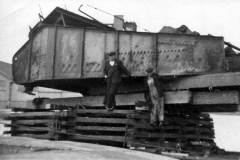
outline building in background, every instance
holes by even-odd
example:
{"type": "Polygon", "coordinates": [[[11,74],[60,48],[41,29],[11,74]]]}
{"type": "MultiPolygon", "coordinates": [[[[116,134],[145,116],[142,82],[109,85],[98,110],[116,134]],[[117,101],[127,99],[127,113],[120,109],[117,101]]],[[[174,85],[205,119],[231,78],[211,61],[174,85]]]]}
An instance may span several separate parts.
{"type": "Polygon", "coordinates": [[[11,64],[0,61],[0,109],[4,109],[21,106],[27,105],[27,101],[31,100],[38,97],[58,98],[69,97],[79,97],[82,95],[79,93],[75,93],[52,89],[40,87],[35,87],[33,93],[37,94],[35,96],[29,95],[25,93],[24,92],[24,86],[15,84],[12,79],[12,66],[11,64]]]}
{"type": "Polygon", "coordinates": [[[12,68],[11,69],[11,64],[10,64],[3,62],[0,61],[0,109],[7,108],[9,106],[10,100],[11,99],[9,99],[11,95],[10,94],[11,86],[10,88],[12,81],[12,76],[11,72],[12,68]]]}

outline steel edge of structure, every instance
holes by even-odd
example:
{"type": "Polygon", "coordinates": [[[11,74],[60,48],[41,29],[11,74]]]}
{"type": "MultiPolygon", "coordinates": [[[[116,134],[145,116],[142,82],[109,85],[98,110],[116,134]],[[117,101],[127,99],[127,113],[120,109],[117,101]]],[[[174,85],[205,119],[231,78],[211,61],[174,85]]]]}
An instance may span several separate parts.
{"type": "MultiPolygon", "coordinates": [[[[134,32],[128,31],[130,32],[122,31],[117,31],[115,32],[116,36],[116,43],[117,45],[115,49],[117,52],[118,54],[119,50],[119,34],[122,33],[129,33],[133,34],[137,33],[144,34],[152,35],[156,35],[154,39],[156,39],[155,43],[156,47],[154,47],[155,53],[156,55],[154,56],[157,56],[158,44],[158,40],[157,35],[179,35],[183,36],[183,35],[179,34],[158,33],[152,33],[138,32],[134,32]]],[[[54,48],[53,67],[53,76],[51,77],[55,77],[55,73],[56,49],[56,43],[57,35],[56,35],[58,27],[59,28],[75,28],[79,29],[79,27],[66,27],[54,25],[41,25],[41,26],[38,31],[39,33],[43,28],[48,27],[54,27],[55,29],[54,48]]],[[[34,35],[31,35],[29,41],[24,44],[17,52],[13,57],[13,64],[14,62],[15,57],[19,55],[21,50],[30,42],[31,47],[30,48],[30,54],[29,56],[30,60],[28,61],[29,63],[29,68],[27,69],[31,70],[31,58],[32,50],[31,52],[32,45],[32,40],[34,35]]],[[[184,36],[191,37],[197,37],[201,38],[202,37],[206,37],[212,39],[210,38],[216,39],[222,38],[220,39],[223,40],[223,37],[204,36],[199,37],[199,36],[191,35],[185,35],[184,36]]],[[[83,43],[81,44],[83,45],[82,52],[82,61],[84,61],[84,43],[83,43]]],[[[82,65],[81,69],[82,70],[80,75],[82,79],[83,78],[88,78],[84,76],[83,75],[83,69],[84,67],[82,65]]],[[[30,74],[31,72],[29,70],[28,81],[27,83],[31,82],[30,81],[30,74]]],[[[83,42],[84,42],[85,36],[85,28],[82,28],[84,33],[83,42]]],[[[92,31],[97,31],[97,29],[88,29],[88,30],[92,31]]],[[[114,32],[111,30],[112,31],[105,30],[104,33],[110,32],[114,32]]],[[[187,73],[183,73],[186,75],[188,75],[189,74],[187,73]]],[[[191,75],[193,75],[193,73],[188,73],[191,75]]],[[[13,74],[14,72],[14,67],[13,69],[13,74]]],[[[196,74],[200,74],[202,73],[198,73],[196,74]]],[[[158,64],[157,62],[156,67],[158,64]]],[[[78,78],[77,76],[76,80],[78,78]]],[[[76,79],[74,78],[73,78],[71,79],[76,79]]],[[[81,64],[84,65],[83,63],[81,64]]]]}

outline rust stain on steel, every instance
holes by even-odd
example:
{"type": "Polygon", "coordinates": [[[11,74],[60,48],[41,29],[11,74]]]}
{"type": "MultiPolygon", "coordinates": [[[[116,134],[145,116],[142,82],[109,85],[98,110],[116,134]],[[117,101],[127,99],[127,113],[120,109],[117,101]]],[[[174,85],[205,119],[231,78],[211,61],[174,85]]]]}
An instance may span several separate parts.
{"type": "Polygon", "coordinates": [[[140,35],[136,33],[132,34],[126,33],[120,33],[119,48],[119,53],[120,51],[119,57],[123,62],[124,65],[131,71],[133,75],[137,75],[140,76],[144,74],[147,67],[150,66],[154,67],[156,62],[157,61],[153,59],[155,51],[154,44],[154,37],[151,35],[146,34],[144,35],[140,35]]]}
{"type": "Polygon", "coordinates": [[[27,81],[28,80],[29,66],[29,57],[31,45],[30,46],[30,41],[28,41],[16,54],[13,58],[13,75],[14,81],[18,82],[19,83],[23,83],[27,81]]]}
{"type": "Polygon", "coordinates": [[[182,36],[176,35],[159,35],[158,40],[158,73],[161,75],[177,75],[202,73],[213,72],[218,72],[223,70],[224,53],[223,50],[222,40],[218,39],[214,39],[210,37],[199,37],[180,35],[182,36]]]}
{"type": "Polygon", "coordinates": [[[57,79],[60,78],[80,78],[81,73],[81,69],[82,49],[83,45],[82,41],[83,37],[83,30],[77,29],[62,28],[58,28],[57,33],[56,54],[55,65],[56,63],[55,70],[55,77],[53,77],[57,79]]]}
{"type": "MultiPolygon", "coordinates": [[[[177,35],[173,34],[149,33],[125,32],[108,31],[74,28],[70,28],[58,27],[56,38],[56,52],[54,57],[54,34],[55,30],[50,27],[45,27],[37,33],[33,39],[31,63],[30,80],[33,81],[49,79],[51,73],[55,73],[55,79],[82,78],[95,78],[103,76],[103,70],[106,54],[112,51],[119,51],[119,59],[123,61],[123,63],[131,72],[135,76],[144,76],[146,75],[145,71],[148,66],[153,66],[159,75],[181,75],[207,73],[214,73],[224,71],[225,63],[225,57],[223,47],[223,38],[219,37],[203,36],[177,35]]],[[[22,74],[24,69],[28,69],[26,65],[30,60],[26,60],[23,69],[15,69],[13,74],[19,76],[19,81],[26,82],[26,74],[22,74]]],[[[25,57],[27,46],[25,46],[18,54],[19,57],[25,57]]],[[[14,66],[23,64],[23,58],[13,63],[14,66]]]]}
{"type": "Polygon", "coordinates": [[[83,70],[85,78],[86,77],[99,77],[103,76],[103,73],[104,61],[106,57],[105,54],[116,50],[116,45],[115,41],[116,37],[115,33],[109,32],[103,32],[87,30],[85,35],[85,39],[84,58],[84,66],[83,70]]]}
{"type": "Polygon", "coordinates": [[[31,62],[31,72],[30,70],[31,76],[30,74],[31,81],[39,80],[43,79],[47,79],[49,78],[48,74],[49,66],[50,65],[48,59],[49,61],[49,55],[50,49],[48,48],[49,44],[49,38],[48,40],[49,31],[51,34],[52,30],[49,29],[51,28],[44,28],[33,38],[32,51],[31,49],[32,54],[30,62],[31,62]]]}

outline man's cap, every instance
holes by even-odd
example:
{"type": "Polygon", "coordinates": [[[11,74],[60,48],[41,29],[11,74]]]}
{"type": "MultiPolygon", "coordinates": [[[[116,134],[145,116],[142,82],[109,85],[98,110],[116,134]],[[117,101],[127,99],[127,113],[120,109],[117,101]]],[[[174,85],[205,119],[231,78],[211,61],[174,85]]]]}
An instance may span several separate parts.
{"type": "Polygon", "coordinates": [[[107,55],[112,56],[113,56],[117,53],[115,52],[111,52],[107,55]]]}
{"type": "Polygon", "coordinates": [[[148,67],[146,70],[147,73],[152,73],[153,71],[153,67],[148,67]]]}

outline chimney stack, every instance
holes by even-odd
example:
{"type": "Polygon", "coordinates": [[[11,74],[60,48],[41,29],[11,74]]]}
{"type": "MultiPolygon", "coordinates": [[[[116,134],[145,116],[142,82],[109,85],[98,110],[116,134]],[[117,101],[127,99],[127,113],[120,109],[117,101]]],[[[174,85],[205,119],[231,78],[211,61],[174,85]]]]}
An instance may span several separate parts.
{"type": "Polygon", "coordinates": [[[114,15],[113,29],[114,28],[117,30],[123,30],[124,28],[124,22],[123,15],[114,15]]]}

